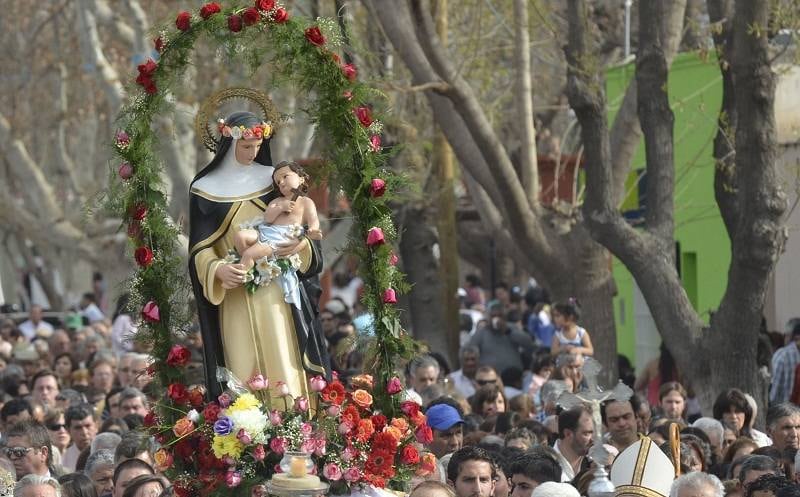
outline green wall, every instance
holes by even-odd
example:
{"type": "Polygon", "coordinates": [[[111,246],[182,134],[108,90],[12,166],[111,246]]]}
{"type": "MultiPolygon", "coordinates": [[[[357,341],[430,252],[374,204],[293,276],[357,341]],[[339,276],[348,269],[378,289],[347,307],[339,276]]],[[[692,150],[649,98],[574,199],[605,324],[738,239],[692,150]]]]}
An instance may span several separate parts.
{"type": "MultiPolygon", "coordinates": [[[[710,311],[718,306],[725,288],[730,257],[730,245],[714,198],[713,183],[714,170],[713,145],[722,91],[719,69],[714,59],[702,60],[694,53],[678,55],[672,66],[668,83],[671,104],[675,117],[674,137],[675,147],[675,237],[680,247],[680,258],[683,284],[691,301],[707,322],[710,311]]],[[[618,350],[635,361],[636,339],[633,294],[633,278],[621,262],[614,259],[613,274],[618,287],[618,294],[615,300],[618,350]]],[[[612,123],[628,83],[634,76],[634,63],[610,70],[607,75],[607,90],[609,105],[609,118],[612,123]]],[[[644,145],[642,141],[634,159],[623,210],[635,209],[638,205],[637,178],[645,166],[644,145]]]]}

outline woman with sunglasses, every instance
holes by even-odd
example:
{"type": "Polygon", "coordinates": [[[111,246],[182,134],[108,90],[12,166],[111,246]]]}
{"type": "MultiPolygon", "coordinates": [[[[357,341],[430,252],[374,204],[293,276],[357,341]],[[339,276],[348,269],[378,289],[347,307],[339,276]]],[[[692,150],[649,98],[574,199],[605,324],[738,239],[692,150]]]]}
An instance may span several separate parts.
{"type": "Polygon", "coordinates": [[[71,441],[70,435],[65,423],[64,412],[60,409],[53,409],[48,412],[44,419],[44,423],[48,430],[49,435],[53,448],[58,450],[53,450],[53,463],[57,466],[61,466],[61,456],[69,445],[71,441]]]}

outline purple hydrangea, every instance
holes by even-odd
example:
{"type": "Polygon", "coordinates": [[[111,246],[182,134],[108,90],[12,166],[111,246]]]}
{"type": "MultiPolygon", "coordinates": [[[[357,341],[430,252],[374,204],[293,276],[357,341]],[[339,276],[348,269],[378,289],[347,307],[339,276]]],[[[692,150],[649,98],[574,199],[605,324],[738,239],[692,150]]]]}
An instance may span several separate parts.
{"type": "Polygon", "coordinates": [[[226,416],[220,416],[214,424],[214,430],[215,434],[222,436],[230,434],[232,432],[234,424],[230,418],[226,416]]]}

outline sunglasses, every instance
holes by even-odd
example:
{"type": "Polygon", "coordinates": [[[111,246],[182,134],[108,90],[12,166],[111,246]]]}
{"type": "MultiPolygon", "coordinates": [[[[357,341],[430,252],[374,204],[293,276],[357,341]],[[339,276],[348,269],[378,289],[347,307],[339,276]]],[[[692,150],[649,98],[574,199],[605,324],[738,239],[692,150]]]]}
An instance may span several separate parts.
{"type": "Polygon", "coordinates": [[[5,456],[10,459],[18,459],[23,457],[29,452],[34,449],[30,447],[6,447],[1,450],[5,456]]]}
{"type": "Polygon", "coordinates": [[[476,380],[476,383],[481,386],[484,386],[488,384],[494,384],[498,381],[495,379],[491,379],[493,380],[476,380]]]}
{"type": "Polygon", "coordinates": [[[64,424],[50,424],[46,426],[48,427],[47,428],[52,431],[58,431],[62,429],[66,429],[68,425],[64,424]]]}

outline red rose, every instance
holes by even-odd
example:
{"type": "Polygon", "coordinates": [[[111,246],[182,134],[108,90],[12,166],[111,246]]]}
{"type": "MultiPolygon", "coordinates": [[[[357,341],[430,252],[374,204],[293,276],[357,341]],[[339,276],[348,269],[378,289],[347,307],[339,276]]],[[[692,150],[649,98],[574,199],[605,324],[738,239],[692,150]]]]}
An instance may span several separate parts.
{"type": "Polygon", "coordinates": [[[213,15],[221,11],[220,5],[215,2],[211,2],[201,7],[200,15],[203,19],[207,19],[213,15]]]}
{"type": "Polygon", "coordinates": [[[306,28],[305,32],[305,36],[308,41],[314,45],[321,46],[325,44],[325,39],[320,30],[317,26],[306,28]]]}
{"type": "Polygon", "coordinates": [[[377,414],[372,416],[372,421],[375,431],[381,431],[387,424],[387,417],[381,414],[377,414]]]}
{"type": "Polygon", "coordinates": [[[354,109],[354,113],[361,124],[366,128],[367,128],[373,123],[373,119],[371,115],[371,110],[365,106],[361,106],[354,109]]]}
{"type": "Polygon", "coordinates": [[[164,43],[163,38],[160,36],[154,40],[154,47],[157,52],[161,53],[164,47],[164,43]]]}
{"type": "Polygon", "coordinates": [[[179,13],[177,17],[175,22],[177,29],[184,32],[189,30],[191,25],[191,13],[184,11],[179,13]]]}
{"type": "Polygon", "coordinates": [[[255,5],[257,9],[267,12],[272,10],[275,6],[275,0],[256,0],[255,5]]]}
{"type": "Polygon", "coordinates": [[[243,20],[245,25],[250,26],[255,24],[259,21],[260,17],[259,11],[255,7],[250,7],[245,10],[242,15],[243,20]]]}
{"type": "Polygon", "coordinates": [[[433,434],[431,428],[426,424],[424,424],[417,429],[415,434],[417,441],[423,444],[430,444],[433,440],[433,434]]]}
{"type": "Polygon", "coordinates": [[[156,62],[149,58],[144,64],[140,64],[136,67],[141,75],[150,76],[154,73],[158,66],[156,62]]]}
{"type": "Polygon", "coordinates": [[[221,411],[221,407],[215,403],[210,403],[204,408],[202,414],[204,419],[207,424],[212,424],[217,421],[219,415],[221,411]]]}
{"type": "Polygon", "coordinates": [[[176,367],[181,367],[187,365],[191,357],[191,353],[188,348],[184,346],[179,344],[174,344],[171,348],[166,359],[166,363],[171,366],[176,367]]]}
{"type": "Polygon", "coordinates": [[[204,396],[203,391],[199,388],[194,388],[188,391],[188,402],[194,407],[199,407],[203,405],[204,401],[204,396]]]}
{"type": "Polygon", "coordinates": [[[132,209],[131,218],[137,221],[141,221],[146,217],[147,213],[147,205],[139,203],[132,209]]]}
{"type": "Polygon", "coordinates": [[[242,31],[243,24],[242,17],[238,15],[232,15],[228,17],[228,27],[230,31],[235,33],[242,31]]]}
{"type": "Polygon", "coordinates": [[[354,82],[357,76],[357,69],[354,64],[350,63],[351,64],[346,64],[341,67],[342,71],[344,75],[349,81],[354,82]]]}
{"type": "Polygon", "coordinates": [[[183,439],[179,442],[174,445],[174,454],[180,458],[185,460],[190,459],[194,455],[195,449],[189,437],[183,439]]]}
{"type": "Polygon", "coordinates": [[[152,263],[153,257],[153,251],[149,247],[143,246],[136,249],[134,253],[135,260],[140,267],[148,267],[152,263]]]}
{"type": "Polygon", "coordinates": [[[186,404],[188,401],[188,392],[184,384],[178,383],[173,383],[167,386],[167,393],[168,397],[178,404],[186,404]]]}
{"type": "Polygon", "coordinates": [[[412,418],[419,410],[420,405],[413,401],[405,401],[401,403],[400,407],[403,413],[412,418]]]}
{"type": "Polygon", "coordinates": [[[157,415],[154,411],[151,410],[147,412],[144,418],[143,423],[145,427],[151,427],[156,426],[159,422],[157,415]]]}
{"type": "Polygon", "coordinates": [[[288,12],[284,8],[280,7],[273,12],[272,18],[275,23],[283,23],[287,21],[289,17],[288,12]]]}
{"type": "Polygon", "coordinates": [[[403,447],[400,454],[401,460],[404,464],[415,464],[419,463],[420,459],[419,451],[412,445],[410,444],[403,447]]]}

